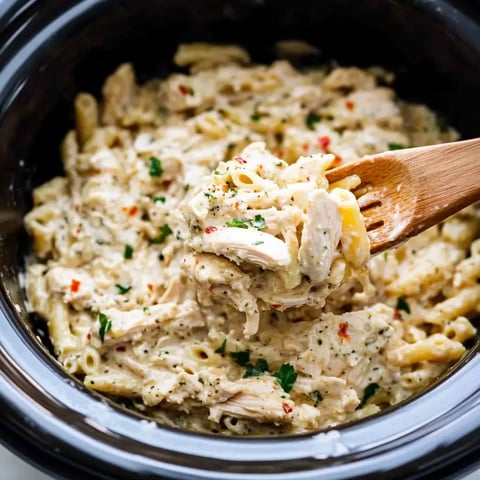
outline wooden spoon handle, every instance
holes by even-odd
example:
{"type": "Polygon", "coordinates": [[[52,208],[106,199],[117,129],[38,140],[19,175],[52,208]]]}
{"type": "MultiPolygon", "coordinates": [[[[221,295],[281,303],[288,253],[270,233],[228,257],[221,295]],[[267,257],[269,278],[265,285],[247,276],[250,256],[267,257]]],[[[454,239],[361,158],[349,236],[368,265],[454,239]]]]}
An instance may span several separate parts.
{"type": "Polygon", "coordinates": [[[416,223],[423,223],[422,230],[439,222],[474,202],[480,199],[480,139],[468,140],[416,148],[395,152],[395,156],[405,164],[409,172],[409,180],[413,183],[411,191],[416,192],[416,223]]]}

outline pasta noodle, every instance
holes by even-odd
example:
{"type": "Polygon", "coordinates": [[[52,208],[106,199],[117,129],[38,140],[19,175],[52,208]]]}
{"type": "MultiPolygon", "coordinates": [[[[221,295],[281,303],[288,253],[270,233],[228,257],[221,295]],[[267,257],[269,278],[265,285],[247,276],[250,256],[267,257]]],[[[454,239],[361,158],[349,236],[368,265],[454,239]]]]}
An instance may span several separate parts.
{"type": "MultiPolygon", "coordinates": [[[[334,67],[299,70],[283,59],[268,65],[253,65],[247,52],[238,46],[199,44],[181,45],[173,60],[188,71],[138,85],[132,64],[122,64],[105,82],[102,100],[80,92],[74,103],[76,129],[67,134],[61,148],[65,177],[56,177],[33,191],[34,208],[25,216],[25,226],[32,239],[36,257],[27,268],[27,291],[33,310],[46,320],[56,356],[68,372],[81,375],[86,386],[120,400],[126,398],[137,410],[159,421],[196,430],[235,435],[295,433],[313,431],[368,416],[405,399],[427,386],[466,351],[463,344],[477,332],[472,322],[480,301],[480,216],[476,204],[392,251],[370,259],[368,236],[354,191],[362,181],[355,175],[329,186],[325,171],[366,154],[457,139],[456,130],[437,124],[435,114],[425,106],[400,101],[390,85],[394,75],[377,68],[334,67]]],[[[280,51],[290,57],[307,47],[282,41],[280,51]]]]}

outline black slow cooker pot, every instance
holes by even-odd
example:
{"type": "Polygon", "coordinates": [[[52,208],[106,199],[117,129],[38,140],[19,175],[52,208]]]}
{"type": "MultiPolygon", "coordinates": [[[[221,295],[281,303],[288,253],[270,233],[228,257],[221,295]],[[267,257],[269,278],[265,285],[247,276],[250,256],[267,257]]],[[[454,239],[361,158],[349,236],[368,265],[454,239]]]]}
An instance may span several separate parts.
{"type": "Polygon", "coordinates": [[[256,61],[271,61],[273,43],[280,39],[303,39],[321,48],[323,61],[335,59],[342,64],[383,65],[397,72],[396,88],[405,99],[423,101],[448,117],[466,138],[480,135],[480,6],[476,1],[408,0],[86,0],[74,1],[0,0],[0,327],[0,440],[12,451],[59,478],[148,479],[166,478],[287,479],[378,479],[457,478],[480,464],[480,340],[470,342],[468,353],[430,388],[410,401],[361,422],[314,434],[276,438],[223,438],[186,432],[156,425],[85,389],[79,381],[64,372],[48,351],[48,338],[43,327],[29,319],[18,275],[29,244],[22,229],[22,215],[30,206],[30,194],[33,187],[61,172],[58,149],[61,138],[73,124],[72,99],[79,90],[98,93],[103,79],[122,61],[132,61],[142,80],[154,75],[165,76],[172,68],[171,59],[177,43],[192,41],[235,42],[247,47],[256,61]]]}

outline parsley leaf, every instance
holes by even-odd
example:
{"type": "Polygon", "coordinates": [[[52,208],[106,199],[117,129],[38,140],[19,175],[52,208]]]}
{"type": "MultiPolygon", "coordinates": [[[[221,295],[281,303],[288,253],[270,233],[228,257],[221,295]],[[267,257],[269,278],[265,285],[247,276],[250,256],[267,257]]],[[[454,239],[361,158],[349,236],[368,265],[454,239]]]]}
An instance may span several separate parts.
{"type": "Polygon", "coordinates": [[[231,227],[241,228],[245,228],[245,229],[249,228],[248,221],[249,220],[235,219],[235,218],[231,220],[233,221],[227,222],[226,221],[226,226],[231,227]]]}
{"type": "Polygon", "coordinates": [[[122,285],[118,284],[115,285],[119,291],[120,294],[124,294],[128,293],[131,289],[132,288],[131,286],[127,287],[123,287],[122,285]]]}
{"type": "Polygon", "coordinates": [[[261,115],[257,113],[253,113],[255,114],[252,114],[250,118],[251,118],[252,121],[256,121],[255,122],[260,120],[261,119],[261,115]]]}
{"type": "Polygon", "coordinates": [[[405,145],[400,144],[396,143],[388,143],[388,149],[391,150],[398,150],[406,148],[405,145]]]}
{"type": "Polygon", "coordinates": [[[103,344],[105,335],[112,327],[112,323],[105,314],[104,314],[100,312],[99,313],[98,319],[100,324],[99,333],[100,338],[103,344]]]}
{"type": "Polygon", "coordinates": [[[400,296],[397,300],[396,310],[402,310],[409,314],[411,313],[410,307],[405,298],[401,297],[400,296]]]}
{"type": "Polygon", "coordinates": [[[264,241],[256,241],[251,244],[255,246],[256,246],[264,244],[264,241]]]}
{"type": "Polygon", "coordinates": [[[225,338],[221,345],[216,349],[215,350],[214,352],[217,353],[221,354],[225,353],[226,343],[227,345],[227,339],[225,338]]]}
{"type": "Polygon", "coordinates": [[[163,170],[161,162],[158,158],[152,156],[150,158],[149,175],[153,177],[159,177],[163,174],[163,170]]]}
{"type": "Polygon", "coordinates": [[[279,370],[274,375],[277,379],[284,391],[288,393],[292,388],[297,378],[297,374],[295,371],[293,366],[287,363],[282,365],[279,370]]]}
{"type": "Polygon", "coordinates": [[[246,366],[250,359],[250,352],[248,351],[240,351],[236,352],[232,352],[231,355],[234,360],[238,365],[242,366],[246,366]]]}
{"type": "Polygon", "coordinates": [[[265,219],[261,215],[257,214],[255,216],[253,221],[250,221],[251,226],[259,230],[263,230],[266,228],[265,219]]]}
{"type": "Polygon", "coordinates": [[[126,244],[124,250],[124,258],[127,259],[131,259],[133,255],[133,247],[130,245],[126,244]]]}
{"type": "Polygon", "coordinates": [[[448,132],[449,128],[449,125],[447,119],[441,115],[437,115],[436,120],[436,122],[437,126],[441,133],[445,133],[448,132]]]}
{"type": "Polygon", "coordinates": [[[364,390],[364,394],[362,399],[360,403],[356,408],[356,410],[363,408],[366,404],[369,399],[373,396],[380,387],[377,383],[370,383],[364,390]]]}
{"type": "Polygon", "coordinates": [[[165,224],[159,228],[161,232],[159,236],[153,239],[152,238],[152,243],[156,244],[160,244],[164,243],[164,242],[168,236],[172,234],[173,232],[167,224],[165,224]]]}
{"type": "Polygon", "coordinates": [[[154,197],[153,201],[155,202],[153,203],[159,203],[157,202],[165,203],[166,199],[166,197],[164,196],[156,196],[158,197],[154,197]]]}
{"type": "Polygon", "coordinates": [[[264,230],[266,227],[265,218],[261,215],[257,214],[253,219],[239,219],[233,218],[230,222],[226,222],[226,226],[230,227],[243,228],[247,229],[248,228],[255,228],[259,230],[264,230]]]}
{"type": "Polygon", "coordinates": [[[323,400],[323,398],[321,394],[318,390],[314,390],[316,391],[312,391],[310,395],[314,401],[314,407],[317,407],[319,403],[323,400]]]}
{"type": "Polygon", "coordinates": [[[311,113],[307,116],[306,120],[306,124],[307,126],[310,130],[314,130],[315,128],[315,124],[321,121],[321,117],[317,114],[313,113],[311,113]]]}
{"type": "Polygon", "coordinates": [[[194,87],[189,86],[188,89],[188,94],[191,96],[193,96],[195,93],[194,89],[192,88],[194,87]]]}
{"type": "Polygon", "coordinates": [[[264,372],[268,371],[268,364],[266,360],[262,358],[261,358],[259,359],[258,359],[255,365],[253,365],[249,363],[245,365],[246,369],[245,374],[244,372],[243,378],[247,378],[255,376],[259,376],[263,374],[264,372]]]}

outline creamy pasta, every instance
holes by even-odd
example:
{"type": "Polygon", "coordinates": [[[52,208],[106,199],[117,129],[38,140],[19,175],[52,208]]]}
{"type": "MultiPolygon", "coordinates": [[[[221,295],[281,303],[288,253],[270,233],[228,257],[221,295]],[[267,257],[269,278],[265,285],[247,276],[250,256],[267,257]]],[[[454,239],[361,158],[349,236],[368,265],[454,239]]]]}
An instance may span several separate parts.
{"type": "Polygon", "coordinates": [[[478,310],[480,295],[480,215],[475,205],[397,248],[370,259],[367,232],[353,191],[361,181],[356,175],[329,186],[325,170],[379,151],[455,140],[458,134],[425,106],[399,100],[392,87],[393,75],[379,68],[334,67],[299,70],[283,59],[268,65],[251,64],[248,53],[235,45],[181,44],[173,60],[183,71],[139,86],[131,64],[123,64],[105,81],[102,101],[81,92],[74,101],[76,128],[67,134],[61,147],[65,176],[54,178],[33,191],[34,208],[24,218],[36,255],[27,270],[27,290],[32,309],[46,320],[56,356],[68,372],[78,375],[88,387],[109,395],[162,422],[201,431],[247,435],[309,432],[367,416],[405,399],[429,384],[465,352],[464,342],[477,333],[470,320],[478,310]]]}

